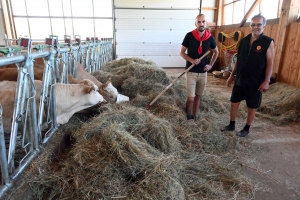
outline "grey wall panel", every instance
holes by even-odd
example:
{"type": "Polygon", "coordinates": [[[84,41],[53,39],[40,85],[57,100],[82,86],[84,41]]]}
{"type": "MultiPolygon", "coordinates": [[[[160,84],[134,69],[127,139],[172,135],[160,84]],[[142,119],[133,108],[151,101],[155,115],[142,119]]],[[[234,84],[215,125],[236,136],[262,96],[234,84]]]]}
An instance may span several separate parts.
{"type": "Polygon", "coordinates": [[[122,30],[149,30],[178,31],[188,31],[195,29],[194,21],[193,19],[187,20],[176,20],[156,19],[158,20],[150,19],[144,19],[146,20],[140,19],[130,19],[132,20],[124,19],[117,19],[115,25],[116,23],[116,27],[118,27],[117,31],[122,30]]]}
{"type": "MultiPolygon", "coordinates": [[[[183,1],[175,0],[120,0],[114,0],[115,16],[115,27],[116,53],[117,59],[128,57],[139,57],[147,60],[151,60],[156,63],[161,67],[185,67],[185,61],[180,55],[181,44],[187,32],[192,31],[195,27],[194,21],[196,16],[199,14],[200,0],[187,0],[183,1]]],[[[206,20],[209,22],[214,22],[214,10],[205,10],[204,8],[203,13],[207,16],[206,20]]],[[[202,7],[215,7],[216,0],[210,1],[202,1],[202,7]]]]}
{"type": "Polygon", "coordinates": [[[125,0],[114,0],[115,6],[117,8],[121,7],[138,8],[181,8],[179,9],[188,8],[199,8],[200,6],[200,0],[125,0]]]}
{"type": "MultiPolygon", "coordinates": [[[[157,64],[160,67],[164,68],[184,68],[186,63],[184,59],[180,56],[120,56],[116,59],[129,58],[133,57],[140,58],[146,60],[150,60],[157,64]]],[[[183,69],[182,73],[185,70],[183,69]]]]}
{"type": "Polygon", "coordinates": [[[144,31],[142,30],[118,30],[116,33],[116,44],[127,43],[150,43],[148,44],[155,43],[155,44],[162,43],[179,43],[181,44],[183,39],[186,34],[186,32],[173,31],[149,30],[144,31]]]}
{"type": "Polygon", "coordinates": [[[116,19],[122,18],[123,19],[171,19],[175,20],[176,19],[182,20],[189,19],[187,20],[195,19],[195,18],[199,13],[199,12],[198,8],[196,8],[192,10],[156,10],[136,9],[116,9],[115,11],[115,15],[116,19]]]}
{"type": "Polygon", "coordinates": [[[118,57],[118,55],[127,56],[146,56],[144,55],[151,56],[179,56],[180,52],[181,44],[170,44],[166,43],[154,44],[144,44],[120,43],[122,44],[117,44],[117,49],[116,53],[118,57]]]}

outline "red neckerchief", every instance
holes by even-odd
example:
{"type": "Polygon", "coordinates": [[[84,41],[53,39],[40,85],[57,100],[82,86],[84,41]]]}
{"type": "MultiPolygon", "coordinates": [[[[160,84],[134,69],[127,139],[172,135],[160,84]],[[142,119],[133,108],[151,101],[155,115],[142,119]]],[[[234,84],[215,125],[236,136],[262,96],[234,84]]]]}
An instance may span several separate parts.
{"type": "Polygon", "coordinates": [[[194,29],[192,32],[192,33],[196,40],[200,41],[200,45],[198,49],[198,54],[200,55],[202,52],[202,41],[204,41],[208,39],[211,35],[211,33],[206,30],[204,30],[204,34],[202,35],[202,39],[200,36],[197,30],[198,29],[194,29]]]}

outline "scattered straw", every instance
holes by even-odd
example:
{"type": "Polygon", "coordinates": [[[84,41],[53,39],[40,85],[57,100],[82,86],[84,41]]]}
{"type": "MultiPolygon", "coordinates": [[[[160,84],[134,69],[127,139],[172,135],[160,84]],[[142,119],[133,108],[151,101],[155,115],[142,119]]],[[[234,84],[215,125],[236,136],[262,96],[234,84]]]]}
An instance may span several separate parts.
{"type": "Polygon", "coordinates": [[[174,79],[166,75],[165,71],[158,67],[152,62],[136,58],[113,61],[102,67],[101,72],[93,74],[104,82],[109,76],[120,92],[130,97],[130,101],[117,104],[107,104],[100,107],[98,111],[100,114],[88,119],[82,118],[78,119],[78,115],[73,116],[70,122],[60,130],[71,135],[72,141],[72,148],[63,155],[64,160],[48,161],[50,168],[29,181],[38,199],[128,199],[132,200],[149,199],[232,199],[249,199],[252,194],[253,188],[239,172],[240,166],[236,161],[235,153],[246,151],[247,145],[238,138],[227,136],[219,131],[220,115],[228,114],[228,102],[222,101],[212,93],[206,92],[202,100],[198,121],[191,120],[187,121],[185,114],[185,82],[184,77],[180,80],[153,104],[149,110],[145,109],[146,105],[160,93],[174,79]]]}
{"type": "Polygon", "coordinates": [[[299,102],[300,96],[300,90],[294,87],[287,84],[281,83],[276,83],[271,85],[268,92],[263,95],[262,105],[258,110],[258,116],[271,120],[274,123],[279,125],[288,124],[292,122],[299,121],[300,117],[300,106],[299,102]]]}

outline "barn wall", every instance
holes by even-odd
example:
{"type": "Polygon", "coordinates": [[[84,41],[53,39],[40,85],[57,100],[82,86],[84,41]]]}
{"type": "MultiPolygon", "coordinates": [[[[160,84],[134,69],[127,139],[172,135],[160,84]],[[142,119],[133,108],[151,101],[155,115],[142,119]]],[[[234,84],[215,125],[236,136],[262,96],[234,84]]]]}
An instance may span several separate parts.
{"type": "Polygon", "coordinates": [[[278,71],[279,76],[278,78],[279,82],[283,82],[296,87],[300,89],[300,22],[293,22],[288,26],[287,31],[284,47],[284,50],[282,51],[283,55],[282,65],[280,67],[278,71]]]}
{"type": "MultiPolygon", "coordinates": [[[[136,57],[155,62],[159,67],[168,68],[185,67],[185,61],[180,55],[181,44],[186,33],[194,29],[195,27],[194,23],[195,17],[199,14],[200,0],[188,0],[186,1],[170,0],[163,1],[159,0],[130,0],[126,1],[120,0],[114,0],[115,16],[115,29],[116,51],[116,58],[119,59],[127,57],[136,57]]],[[[207,15],[207,21],[212,22],[214,21],[214,10],[204,10],[201,12],[207,15]]],[[[202,7],[213,7],[212,4],[216,1],[206,2],[205,4],[203,0],[202,7]]]]}
{"type": "MultiPolygon", "coordinates": [[[[273,72],[277,74],[277,81],[291,85],[300,88],[300,22],[293,22],[288,26],[287,31],[284,47],[282,58],[282,64],[278,70],[273,72]]],[[[220,32],[229,33],[240,31],[242,32],[244,36],[245,36],[251,32],[249,26],[239,28],[219,28],[214,31],[216,39],[220,32]]],[[[274,39],[275,41],[278,31],[278,24],[271,24],[265,26],[264,34],[274,39]]],[[[221,50],[221,46],[218,41],[218,46],[220,50],[220,66],[224,65],[224,54],[221,50]]],[[[234,39],[229,39],[225,38],[224,45],[230,45],[235,43],[234,39]]],[[[276,47],[276,40],[275,42],[275,49],[276,47]]]]}
{"type": "MultiPolygon", "coordinates": [[[[250,27],[246,25],[245,27],[237,28],[219,28],[214,31],[214,32],[216,39],[218,38],[218,34],[221,32],[223,32],[227,34],[233,33],[237,31],[241,31],[243,36],[244,37],[251,33],[251,31],[250,27]]],[[[271,25],[266,25],[264,32],[264,34],[274,39],[275,40],[278,28],[278,24],[269,24],[271,25]]],[[[224,57],[224,52],[221,47],[221,43],[220,42],[216,42],[218,43],[218,47],[220,51],[219,58],[219,64],[221,67],[225,65],[224,63],[225,55],[224,57]]],[[[233,38],[226,38],[224,42],[222,43],[226,46],[232,45],[235,43],[236,43],[233,38]]],[[[276,42],[275,43],[276,45],[276,42]]]]}
{"type": "Polygon", "coordinates": [[[1,6],[0,4],[1,9],[0,10],[0,45],[5,45],[4,37],[5,31],[4,24],[3,15],[3,11],[1,6]]]}

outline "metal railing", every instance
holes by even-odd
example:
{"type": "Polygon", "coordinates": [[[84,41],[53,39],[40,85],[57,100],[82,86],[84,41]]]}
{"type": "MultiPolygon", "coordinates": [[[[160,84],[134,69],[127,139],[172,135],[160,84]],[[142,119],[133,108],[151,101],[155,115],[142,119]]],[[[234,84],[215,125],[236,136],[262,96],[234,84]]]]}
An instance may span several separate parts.
{"type": "Polygon", "coordinates": [[[20,38],[18,41],[18,47],[22,48],[22,51],[15,51],[11,41],[5,37],[7,47],[5,47],[6,57],[0,57],[0,67],[6,65],[15,63],[18,69],[18,73],[17,84],[11,130],[9,141],[9,146],[5,144],[5,135],[3,127],[2,114],[3,111],[0,103],[0,159],[2,179],[2,183],[0,186],[0,197],[2,197],[8,189],[12,187],[14,182],[38,154],[40,151],[40,145],[46,144],[60,126],[56,122],[56,92],[54,87],[56,83],[68,83],[68,73],[77,78],[77,73],[78,63],[82,64],[86,71],[91,72],[100,70],[105,63],[112,60],[112,39],[107,39],[89,38],[85,41],[81,41],[80,36],[76,36],[73,42],[69,36],[65,36],[64,43],[59,43],[57,36],[51,35],[45,39],[45,44],[32,45],[32,40],[28,38],[20,38]],[[44,69],[42,81],[41,95],[39,104],[39,108],[36,108],[36,90],[34,82],[34,61],[38,58],[44,58],[44,69]],[[20,149],[26,154],[19,158],[15,158],[16,149],[20,149]],[[42,127],[47,124],[47,131],[42,137],[42,127]],[[17,144],[20,137],[22,141],[21,144],[17,144]],[[16,161],[19,163],[16,168],[16,161]],[[35,48],[35,52],[31,51],[35,48]]]}

